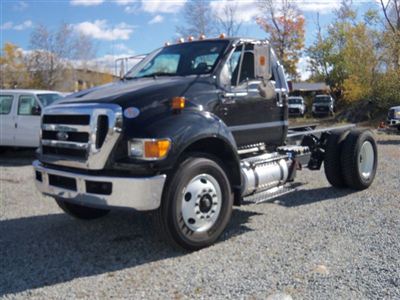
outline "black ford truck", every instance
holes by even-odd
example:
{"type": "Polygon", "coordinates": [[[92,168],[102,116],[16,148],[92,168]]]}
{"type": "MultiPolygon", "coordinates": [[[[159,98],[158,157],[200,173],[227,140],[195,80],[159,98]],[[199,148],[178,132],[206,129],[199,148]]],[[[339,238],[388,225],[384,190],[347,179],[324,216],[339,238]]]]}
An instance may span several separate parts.
{"type": "Polygon", "coordinates": [[[347,187],[359,190],[369,187],[375,176],[377,165],[377,148],[372,132],[355,129],[352,125],[320,129],[310,126],[288,128],[288,89],[284,71],[268,41],[236,38],[220,38],[179,43],[166,46],[151,53],[117,82],[76,93],[56,105],[46,108],[42,113],[41,141],[34,167],[36,185],[43,194],[51,196],[65,212],[79,219],[94,219],[105,215],[113,208],[123,207],[143,211],[153,211],[155,222],[163,237],[175,245],[191,250],[201,249],[215,242],[230,221],[233,205],[239,205],[244,201],[261,202],[292,191],[297,191],[294,182],[297,172],[303,167],[318,171],[323,163],[327,179],[334,187],[347,187]]]}

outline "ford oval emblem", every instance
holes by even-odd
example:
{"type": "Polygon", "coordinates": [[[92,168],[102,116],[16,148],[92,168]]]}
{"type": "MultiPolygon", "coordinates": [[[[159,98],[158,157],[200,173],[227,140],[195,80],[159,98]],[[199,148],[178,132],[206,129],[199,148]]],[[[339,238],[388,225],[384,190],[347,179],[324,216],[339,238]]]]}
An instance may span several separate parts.
{"type": "Polygon", "coordinates": [[[140,113],[139,109],[138,109],[135,107],[129,107],[124,110],[124,116],[129,119],[132,119],[138,117],[140,113]]]}
{"type": "Polygon", "coordinates": [[[58,131],[56,135],[58,140],[63,141],[67,141],[69,137],[68,133],[63,131],[60,131],[59,133],[58,131]]]}

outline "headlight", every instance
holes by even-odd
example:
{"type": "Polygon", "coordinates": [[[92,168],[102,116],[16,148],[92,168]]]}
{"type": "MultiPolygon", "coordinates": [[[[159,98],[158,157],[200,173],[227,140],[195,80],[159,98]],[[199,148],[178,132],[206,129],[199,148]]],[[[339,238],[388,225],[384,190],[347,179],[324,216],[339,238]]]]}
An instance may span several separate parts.
{"type": "Polygon", "coordinates": [[[166,157],[171,147],[171,143],[170,139],[166,138],[167,139],[133,139],[128,142],[128,152],[129,156],[139,159],[148,160],[158,160],[162,159],[166,157]]]}

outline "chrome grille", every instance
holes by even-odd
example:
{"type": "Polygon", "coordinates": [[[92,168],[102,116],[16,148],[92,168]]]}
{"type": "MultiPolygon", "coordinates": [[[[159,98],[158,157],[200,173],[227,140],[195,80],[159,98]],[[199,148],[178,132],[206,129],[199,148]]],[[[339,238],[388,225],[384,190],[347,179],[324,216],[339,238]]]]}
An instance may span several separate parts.
{"type": "Polygon", "coordinates": [[[51,164],[97,170],[104,167],[109,155],[116,143],[120,135],[122,127],[122,111],[121,107],[115,104],[94,104],[70,104],[51,106],[45,109],[43,113],[42,122],[40,156],[40,160],[51,164]]]}

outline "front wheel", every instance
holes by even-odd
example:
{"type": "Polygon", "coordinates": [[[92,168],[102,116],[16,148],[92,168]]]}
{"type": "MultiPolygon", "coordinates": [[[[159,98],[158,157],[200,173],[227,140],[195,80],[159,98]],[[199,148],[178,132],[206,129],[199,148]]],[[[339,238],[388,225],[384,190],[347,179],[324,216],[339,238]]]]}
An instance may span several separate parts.
{"type": "Polygon", "coordinates": [[[216,158],[210,157],[197,157],[190,157],[183,161],[168,180],[164,191],[161,205],[155,214],[156,224],[163,237],[173,244],[188,250],[197,250],[208,246],[214,243],[226,227],[231,217],[233,202],[233,196],[228,178],[224,170],[216,158]]]}
{"type": "Polygon", "coordinates": [[[62,199],[58,198],[55,198],[56,202],[61,209],[66,213],[73,217],[78,219],[89,220],[96,219],[102,217],[106,215],[110,212],[110,210],[94,208],[80,205],[67,202],[62,199]]]}

